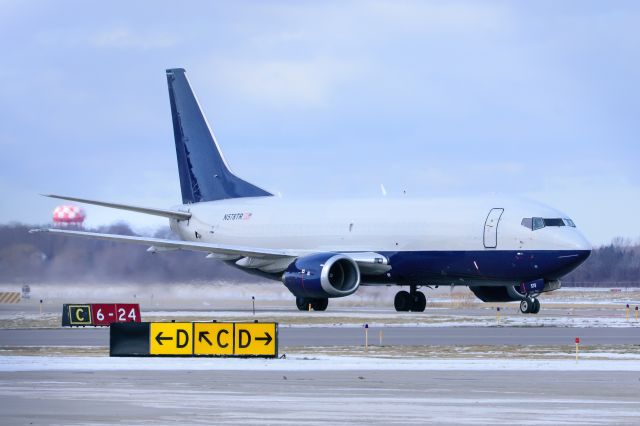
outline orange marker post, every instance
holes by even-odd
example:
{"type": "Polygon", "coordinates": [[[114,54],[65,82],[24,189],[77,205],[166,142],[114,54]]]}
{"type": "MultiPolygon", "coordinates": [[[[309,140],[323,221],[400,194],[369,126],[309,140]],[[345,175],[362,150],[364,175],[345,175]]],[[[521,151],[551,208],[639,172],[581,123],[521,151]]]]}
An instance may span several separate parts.
{"type": "Polygon", "coordinates": [[[580,339],[581,338],[577,337],[575,339],[575,343],[576,349],[575,356],[576,364],[578,361],[578,357],[579,349],[580,339]]]}
{"type": "Polygon", "coordinates": [[[635,308],[635,316],[637,322],[639,318],[639,308],[637,305],[635,308]]]}
{"type": "Polygon", "coordinates": [[[366,324],[364,325],[365,333],[365,350],[368,350],[368,324],[366,324]]]}
{"type": "Polygon", "coordinates": [[[496,319],[499,324],[501,319],[500,312],[500,307],[497,307],[496,310],[496,319]]]}
{"type": "Polygon", "coordinates": [[[626,304],[626,319],[628,322],[629,318],[629,308],[630,310],[629,304],[626,304]]]}

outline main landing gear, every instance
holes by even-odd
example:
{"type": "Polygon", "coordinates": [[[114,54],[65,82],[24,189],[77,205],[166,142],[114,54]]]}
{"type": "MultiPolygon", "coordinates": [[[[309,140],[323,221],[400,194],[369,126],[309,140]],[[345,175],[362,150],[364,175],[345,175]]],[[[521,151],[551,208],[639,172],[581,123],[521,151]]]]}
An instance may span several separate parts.
{"type": "Polygon", "coordinates": [[[297,308],[301,311],[306,311],[312,309],[316,311],[325,311],[328,306],[328,298],[314,298],[296,297],[296,304],[297,308]]]}
{"type": "Polygon", "coordinates": [[[397,293],[394,300],[394,304],[396,311],[401,312],[405,311],[419,312],[423,312],[426,307],[426,298],[423,292],[417,291],[417,285],[410,285],[410,292],[404,291],[404,290],[397,293]]]}
{"type": "Polygon", "coordinates": [[[520,302],[520,309],[522,313],[529,314],[537,314],[540,310],[541,305],[537,298],[527,296],[527,297],[520,302]]]}

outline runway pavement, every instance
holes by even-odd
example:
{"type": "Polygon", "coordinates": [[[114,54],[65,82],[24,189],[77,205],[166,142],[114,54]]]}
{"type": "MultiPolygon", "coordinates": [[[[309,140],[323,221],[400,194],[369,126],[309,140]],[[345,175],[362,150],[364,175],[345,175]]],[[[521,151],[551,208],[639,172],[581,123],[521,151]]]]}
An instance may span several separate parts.
{"type": "MultiPolygon", "coordinates": [[[[379,331],[383,330],[384,345],[565,345],[574,343],[575,336],[580,338],[583,345],[640,345],[640,327],[616,328],[527,327],[419,327],[405,326],[399,327],[369,328],[369,335],[372,342],[378,339],[379,331]]],[[[0,329],[0,346],[109,346],[109,328],[85,328],[63,329],[0,329]]],[[[333,326],[335,327],[281,327],[279,331],[280,347],[321,346],[342,346],[364,344],[364,332],[362,328],[333,326]]]]}
{"type": "MultiPolygon", "coordinates": [[[[198,369],[194,369],[184,360],[176,360],[176,369],[114,368],[112,360],[122,361],[95,354],[78,358],[65,355],[4,357],[5,361],[21,359],[27,369],[0,370],[0,406],[3,424],[175,424],[340,424],[363,425],[412,424],[500,424],[506,421],[515,424],[636,424],[640,410],[640,373],[634,368],[618,368],[615,360],[603,361],[594,368],[586,360],[578,371],[561,368],[542,369],[534,349],[530,358],[519,360],[526,368],[505,368],[505,360],[491,349],[475,364],[476,352],[468,354],[469,360],[448,360],[456,368],[415,368],[411,362],[399,366],[404,358],[390,361],[394,369],[364,367],[363,362],[376,363],[375,358],[362,358],[351,365],[345,365],[351,358],[335,356],[329,361],[307,361],[306,355],[274,361],[320,363],[328,367],[303,369],[236,366],[232,369],[202,367],[202,360],[191,360],[198,369]],[[53,369],[51,362],[71,365],[53,369]],[[479,368],[481,361],[489,361],[489,368],[479,368]],[[37,371],[28,371],[32,362],[37,364],[37,371]],[[455,366],[458,361],[469,367],[455,366]]],[[[640,345],[640,327],[612,327],[468,326],[406,326],[369,327],[370,343],[377,343],[379,330],[384,332],[384,346],[469,346],[473,345],[502,346],[515,345],[572,347],[575,337],[580,336],[583,345],[640,345]]],[[[31,328],[27,329],[0,329],[0,348],[35,346],[48,353],[47,346],[80,347],[84,346],[107,347],[109,343],[109,328],[31,328]]],[[[364,345],[363,327],[327,326],[282,326],[279,332],[281,353],[314,347],[321,348],[364,345]]]]}
{"type": "MultiPolygon", "coordinates": [[[[461,308],[434,308],[423,315],[401,315],[389,308],[333,307],[331,314],[299,313],[289,305],[262,306],[255,318],[261,321],[280,320],[280,354],[288,354],[285,360],[194,359],[158,358],[130,359],[108,358],[109,328],[55,329],[59,322],[60,303],[49,302],[41,316],[38,304],[5,308],[0,338],[0,407],[2,424],[270,424],[505,424],[637,424],[640,410],[640,374],[636,366],[640,344],[640,325],[625,320],[623,310],[595,305],[578,309],[548,304],[543,315],[522,317],[515,306],[502,308],[502,323],[496,325],[495,312],[481,307],[461,308]],[[369,322],[369,344],[378,345],[379,330],[384,332],[383,347],[371,347],[365,352],[363,322],[369,322]],[[579,363],[573,360],[574,337],[580,337],[584,349],[579,363]]],[[[212,318],[208,305],[196,310],[199,300],[158,307],[145,317],[162,321],[212,318]]],[[[246,306],[238,304],[237,310],[226,307],[216,314],[218,320],[245,321],[254,319],[246,306]]]]}
{"type": "Polygon", "coordinates": [[[343,424],[380,425],[395,424],[538,424],[638,424],[640,384],[638,373],[591,371],[574,372],[554,371],[354,371],[49,371],[0,373],[0,402],[3,424],[169,424],[308,424],[312,425],[343,424]]]}

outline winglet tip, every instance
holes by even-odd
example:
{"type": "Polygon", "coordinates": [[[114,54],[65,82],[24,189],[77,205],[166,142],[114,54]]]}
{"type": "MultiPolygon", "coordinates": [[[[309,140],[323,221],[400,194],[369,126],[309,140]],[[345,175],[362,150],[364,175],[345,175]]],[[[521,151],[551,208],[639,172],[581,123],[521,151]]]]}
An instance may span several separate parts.
{"type": "Polygon", "coordinates": [[[28,232],[31,234],[44,232],[48,232],[49,230],[45,228],[33,228],[35,229],[30,229],[28,232]]]}

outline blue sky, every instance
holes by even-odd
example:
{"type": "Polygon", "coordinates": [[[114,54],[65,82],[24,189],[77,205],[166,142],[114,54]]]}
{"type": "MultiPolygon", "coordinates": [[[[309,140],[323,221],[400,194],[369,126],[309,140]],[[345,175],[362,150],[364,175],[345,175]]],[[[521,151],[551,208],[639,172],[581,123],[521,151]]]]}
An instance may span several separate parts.
{"type": "MultiPolygon", "coordinates": [[[[51,192],[163,207],[178,203],[180,198],[164,69],[184,66],[233,171],[246,179],[288,197],[379,197],[382,182],[391,196],[407,190],[408,197],[499,193],[528,196],[566,211],[594,244],[606,243],[615,237],[640,238],[640,172],[637,165],[640,151],[640,3],[632,1],[602,2],[477,2],[183,2],[12,2],[0,4],[0,45],[3,53],[0,92],[0,191],[3,200],[0,221],[46,222],[57,202],[36,195],[51,192]]],[[[88,206],[88,226],[126,219],[142,230],[165,223],[159,219],[88,206]]]]}

